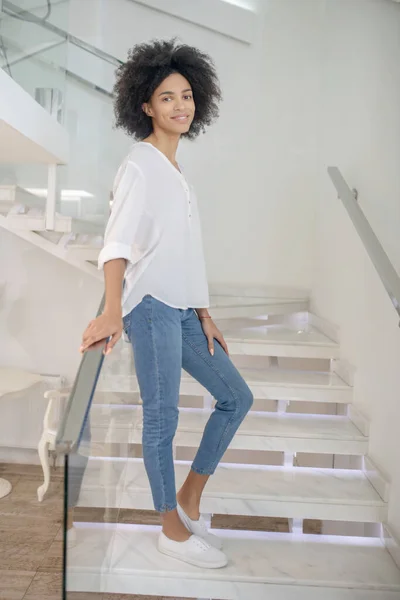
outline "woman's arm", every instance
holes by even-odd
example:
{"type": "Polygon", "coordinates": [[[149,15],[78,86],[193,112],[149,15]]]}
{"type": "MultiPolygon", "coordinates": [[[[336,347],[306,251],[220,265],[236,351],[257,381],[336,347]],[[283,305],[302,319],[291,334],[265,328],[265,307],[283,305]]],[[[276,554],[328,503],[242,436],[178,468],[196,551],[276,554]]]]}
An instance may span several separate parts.
{"type": "Polygon", "coordinates": [[[204,308],[195,309],[195,310],[199,318],[211,318],[209,314],[208,309],[204,308]]]}
{"type": "Polygon", "coordinates": [[[105,287],[105,304],[104,313],[120,315],[122,314],[122,288],[127,262],[124,258],[119,258],[117,259],[111,260],[105,263],[104,267],[105,287]]]}
{"type": "Polygon", "coordinates": [[[102,315],[91,321],[84,332],[80,351],[84,352],[89,349],[93,349],[105,344],[104,352],[108,355],[122,335],[122,288],[127,262],[131,259],[132,249],[142,216],[145,198],[143,178],[137,166],[132,161],[126,161],[117,172],[112,210],[105,232],[104,246],[100,253],[98,261],[99,269],[104,269],[105,289],[105,307],[102,315]]]}
{"type": "Polygon", "coordinates": [[[126,265],[126,260],[122,258],[107,261],[104,266],[105,288],[105,305],[103,314],[90,322],[83,335],[82,342],[80,349],[82,353],[88,350],[97,348],[104,344],[108,338],[112,338],[106,344],[104,350],[104,354],[109,354],[115,345],[121,337],[123,328],[121,300],[122,296],[122,288],[126,265]]]}

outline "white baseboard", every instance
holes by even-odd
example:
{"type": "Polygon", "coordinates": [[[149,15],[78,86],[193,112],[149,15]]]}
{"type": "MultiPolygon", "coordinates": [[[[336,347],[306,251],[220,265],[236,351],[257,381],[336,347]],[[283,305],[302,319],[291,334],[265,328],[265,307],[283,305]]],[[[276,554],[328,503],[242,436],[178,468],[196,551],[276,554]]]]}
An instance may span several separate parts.
{"type": "Polygon", "coordinates": [[[386,548],[392,557],[396,565],[400,570],[400,538],[394,535],[394,533],[387,525],[383,525],[382,532],[382,540],[386,548]]]}
{"type": "Polygon", "coordinates": [[[374,463],[368,455],[363,458],[363,469],[364,473],[374,488],[384,501],[387,502],[389,501],[390,484],[390,478],[380,470],[374,463]]]}
{"type": "Polygon", "coordinates": [[[332,359],[332,371],[338,375],[346,384],[352,387],[354,384],[355,374],[356,370],[354,366],[350,364],[347,360],[341,359],[332,359]]]}
{"type": "Polygon", "coordinates": [[[314,314],[310,312],[308,314],[308,324],[314,327],[334,342],[339,343],[340,337],[340,332],[339,327],[333,324],[327,320],[314,314]]]}
{"type": "Polygon", "coordinates": [[[370,422],[366,415],[352,404],[349,407],[348,415],[350,419],[361,432],[364,436],[369,437],[370,427],[370,422]]]}

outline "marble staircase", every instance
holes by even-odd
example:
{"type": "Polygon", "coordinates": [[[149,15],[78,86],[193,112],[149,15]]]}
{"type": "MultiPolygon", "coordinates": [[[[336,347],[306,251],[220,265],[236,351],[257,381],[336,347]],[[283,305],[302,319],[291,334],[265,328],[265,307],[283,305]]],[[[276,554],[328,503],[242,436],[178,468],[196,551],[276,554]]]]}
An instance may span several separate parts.
{"type": "MultiPolygon", "coordinates": [[[[375,466],[369,456],[368,419],[354,406],[351,370],[340,358],[340,347],[328,326],[315,327],[316,320],[302,306],[299,312],[290,313],[290,298],[280,313],[272,299],[231,301],[218,298],[214,305],[222,307],[218,318],[232,357],[251,388],[255,398],[254,407],[242,425],[205,491],[202,508],[205,515],[288,518],[290,533],[246,530],[220,530],[230,562],[227,568],[212,572],[194,568],[159,554],[156,548],[158,526],[127,523],[117,515],[153,510],[152,499],[141,455],[142,408],[129,345],[123,341],[105,363],[90,412],[91,442],[82,446],[82,453],[89,456],[79,500],[80,521],[76,523],[77,543],[68,553],[68,590],[72,592],[98,592],[181,598],[276,600],[400,600],[400,570],[399,547],[387,527],[390,482],[375,466]],[[304,534],[305,519],[320,520],[322,535],[304,534]],[[93,508],[103,515],[101,522],[88,518],[93,508]],[[274,307],[268,318],[268,306],[274,307]]],[[[179,425],[174,444],[177,487],[185,479],[213,404],[205,389],[183,371],[179,425]]]]}
{"type": "Polygon", "coordinates": [[[16,185],[0,185],[0,227],[5,229],[39,247],[53,255],[75,266],[97,278],[103,277],[97,271],[95,265],[103,243],[103,234],[104,226],[102,222],[97,223],[87,219],[80,219],[55,212],[54,229],[46,230],[46,197],[40,196],[16,185]]]}

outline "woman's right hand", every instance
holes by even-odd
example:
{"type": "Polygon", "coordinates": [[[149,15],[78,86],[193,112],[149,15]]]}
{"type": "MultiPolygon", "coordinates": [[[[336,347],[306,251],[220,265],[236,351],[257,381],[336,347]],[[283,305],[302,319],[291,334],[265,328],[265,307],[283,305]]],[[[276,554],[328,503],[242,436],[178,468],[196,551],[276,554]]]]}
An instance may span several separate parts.
{"type": "Polygon", "coordinates": [[[105,356],[109,354],[122,335],[123,327],[122,315],[121,312],[111,313],[106,311],[101,315],[90,322],[83,334],[82,343],[80,349],[81,353],[98,348],[105,344],[104,351],[105,356]]]}

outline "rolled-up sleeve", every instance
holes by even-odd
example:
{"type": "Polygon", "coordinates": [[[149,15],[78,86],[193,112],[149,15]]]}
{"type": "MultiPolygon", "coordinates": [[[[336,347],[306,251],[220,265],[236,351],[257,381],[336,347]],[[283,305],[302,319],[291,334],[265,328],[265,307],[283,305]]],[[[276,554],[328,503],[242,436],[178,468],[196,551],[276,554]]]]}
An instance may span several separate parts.
{"type": "Polygon", "coordinates": [[[113,192],[114,196],[111,213],[105,232],[104,246],[99,255],[98,262],[98,269],[103,269],[105,263],[113,259],[123,258],[128,261],[132,261],[132,252],[141,218],[145,209],[145,193],[143,176],[137,165],[131,161],[127,161],[126,164],[122,165],[119,172],[116,177],[116,181],[113,192]]]}

